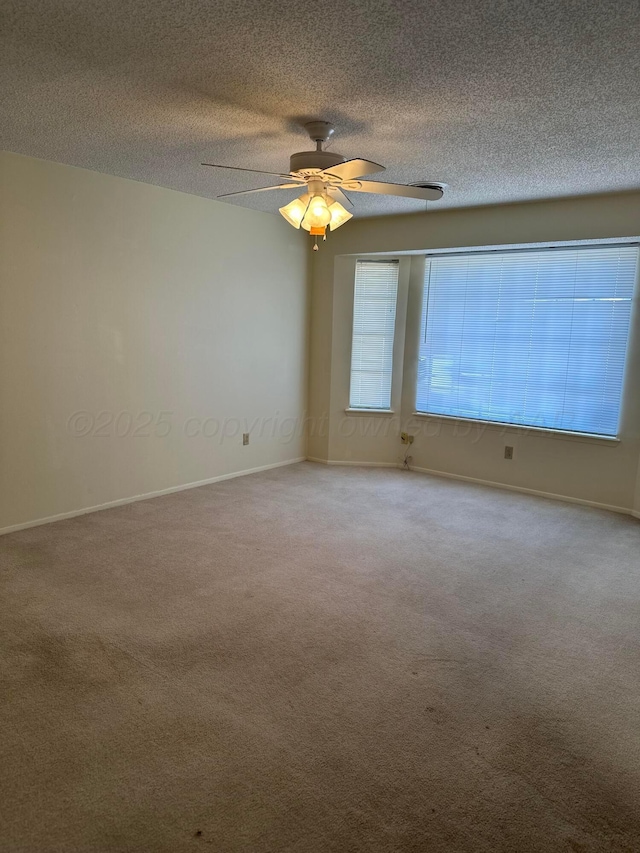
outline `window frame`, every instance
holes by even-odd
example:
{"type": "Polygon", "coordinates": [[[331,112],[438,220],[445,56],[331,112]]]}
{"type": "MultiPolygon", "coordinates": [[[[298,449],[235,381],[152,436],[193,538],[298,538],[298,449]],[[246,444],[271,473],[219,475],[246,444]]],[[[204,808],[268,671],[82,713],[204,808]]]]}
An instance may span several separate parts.
{"type": "Polygon", "coordinates": [[[407,300],[409,265],[410,258],[395,255],[375,256],[364,255],[351,258],[350,291],[349,338],[347,386],[346,390],[347,394],[344,410],[349,416],[366,415],[390,416],[400,410],[402,395],[402,366],[405,343],[405,332],[407,320],[407,300]],[[392,262],[397,264],[398,272],[392,354],[390,404],[390,408],[351,407],[352,358],[353,352],[353,335],[355,312],[355,287],[358,262],[392,262]]]}
{"type": "Polygon", "coordinates": [[[412,254],[414,269],[418,272],[416,261],[421,260],[418,277],[412,269],[412,287],[414,296],[410,295],[408,325],[409,330],[408,348],[405,354],[406,371],[403,391],[405,401],[410,401],[406,414],[413,418],[464,424],[502,432],[527,433],[539,433],[551,438],[575,440],[610,445],[619,444],[624,431],[625,405],[629,399],[628,378],[629,365],[635,338],[640,332],[640,243],[636,237],[627,239],[611,239],[549,243],[520,244],[516,246],[484,246],[444,249],[412,254]],[[635,282],[631,297],[631,308],[625,352],[617,433],[610,435],[569,430],[565,429],[492,420],[460,415],[421,411],[417,410],[418,382],[418,369],[425,294],[425,266],[431,259],[442,257],[488,254],[524,253],[534,251],[570,250],[611,248],[622,247],[635,247],[638,251],[635,282]]]}

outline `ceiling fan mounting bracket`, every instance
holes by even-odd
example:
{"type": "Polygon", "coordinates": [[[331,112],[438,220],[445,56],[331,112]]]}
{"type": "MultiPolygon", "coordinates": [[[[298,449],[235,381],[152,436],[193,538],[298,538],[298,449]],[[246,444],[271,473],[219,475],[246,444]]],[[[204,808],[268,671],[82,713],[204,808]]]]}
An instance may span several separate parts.
{"type": "Polygon", "coordinates": [[[290,173],[296,173],[307,178],[317,172],[322,171],[345,161],[345,157],[337,153],[324,151],[322,146],[331,138],[335,130],[334,125],[325,121],[316,120],[305,123],[304,127],[312,141],[316,142],[316,151],[299,152],[290,156],[290,173]]]}
{"type": "Polygon", "coordinates": [[[326,143],[335,132],[335,126],[329,122],[313,120],[304,124],[304,127],[308,134],[311,140],[318,144],[318,150],[321,150],[321,144],[326,143]]]}

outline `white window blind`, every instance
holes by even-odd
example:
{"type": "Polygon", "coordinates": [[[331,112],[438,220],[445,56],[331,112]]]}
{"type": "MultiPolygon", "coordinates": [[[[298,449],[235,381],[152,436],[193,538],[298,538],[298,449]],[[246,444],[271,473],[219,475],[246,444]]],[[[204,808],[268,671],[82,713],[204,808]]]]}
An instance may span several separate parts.
{"type": "Polygon", "coordinates": [[[398,261],[372,261],[365,260],[356,262],[350,392],[350,408],[389,409],[391,402],[392,367],[398,281],[398,261]]]}
{"type": "Polygon", "coordinates": [[[638,254],[636,246],[604,246],[595,248],[530,250],[433,257],[427,260],[424,293],[416,404],[417,411],[422,412],[610,436],[617,435],[624,369],[638,254]]]}

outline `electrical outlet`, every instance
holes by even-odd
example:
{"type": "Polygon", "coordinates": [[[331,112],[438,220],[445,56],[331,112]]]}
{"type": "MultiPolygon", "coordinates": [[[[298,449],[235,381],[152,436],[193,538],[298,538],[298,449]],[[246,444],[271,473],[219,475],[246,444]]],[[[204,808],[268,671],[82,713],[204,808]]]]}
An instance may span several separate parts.
{"type": "Polygon", "coordinates": [[[243,447],[244,446],[249,445],[249,433],[243,433],[242,440],[243,447]]]}
{"type": "Polygon", "coordinates": [[[410,445],[412,444],[414,440],[414,436],[409,434],[405,432],[400,433],[401,442],[406,445],[410,445]]]}
{"type": "Polygon", "coordinates": [[[504,451],[504,458],[507,460],[513,460],[513,456],[514,450],[513,446],[505,446],[504,451]]]}

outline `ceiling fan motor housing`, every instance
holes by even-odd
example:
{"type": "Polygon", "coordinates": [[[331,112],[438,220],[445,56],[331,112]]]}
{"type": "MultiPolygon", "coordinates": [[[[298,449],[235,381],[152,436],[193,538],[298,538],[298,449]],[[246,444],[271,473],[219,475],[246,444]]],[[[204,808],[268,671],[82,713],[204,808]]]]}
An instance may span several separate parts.
{"type": "Polygon", "coordinates": [[[322,171],[345,161],[346,158],[342,155],[332,152],[318,150],[316,151],[306,151],[293,154],[290,158],[290,171],[293,173],[304,173],[310,171],[322,171]]]}

